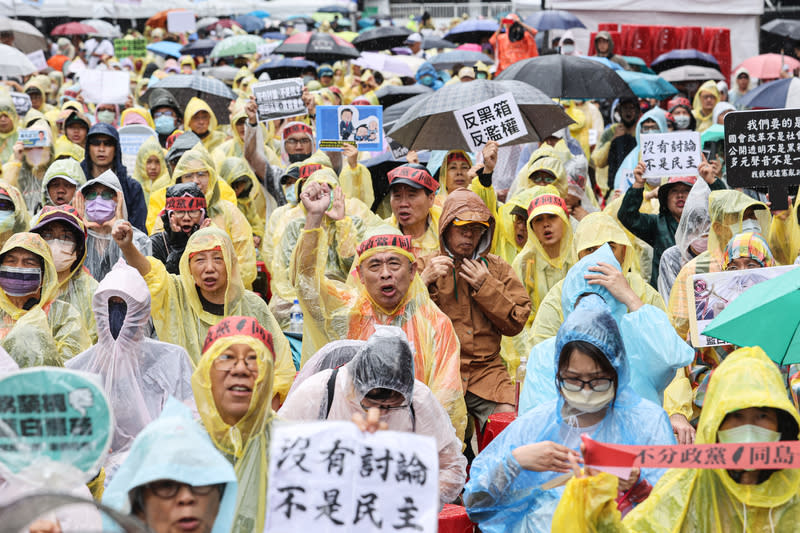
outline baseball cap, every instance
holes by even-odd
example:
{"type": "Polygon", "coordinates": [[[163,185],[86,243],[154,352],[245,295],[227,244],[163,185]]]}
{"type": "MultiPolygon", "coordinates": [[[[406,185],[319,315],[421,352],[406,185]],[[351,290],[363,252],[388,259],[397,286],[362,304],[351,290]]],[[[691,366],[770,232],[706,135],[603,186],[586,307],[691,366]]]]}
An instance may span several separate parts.
{"type": "Polygon", "coordinates": [[[425,189],[431,192],[436,192],[440,184],[431,175],[424,166],[417,164],[408,164],[397,167],[387,174],[390,187],[397,184],[404,184],[417,189],[425,189]]]}
{"type": "Polygon", "coordinates": [[[415,32],[410,35],[406,38],[405,43],[418,43],[422,42],[422,37],[420,33],[415,32]]]}

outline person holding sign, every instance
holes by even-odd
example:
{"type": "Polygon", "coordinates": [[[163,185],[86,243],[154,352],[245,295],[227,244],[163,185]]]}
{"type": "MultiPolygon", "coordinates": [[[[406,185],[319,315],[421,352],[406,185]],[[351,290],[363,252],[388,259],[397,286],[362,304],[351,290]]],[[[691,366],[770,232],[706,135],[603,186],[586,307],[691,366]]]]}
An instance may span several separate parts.
{"type": "Polygon", "coordinates": [[[373,432],[377,429],[411,432],[435,438],[439,456],[439,497],[441,504],[451,503],[458,497],[466,479],[466,459],[461,452],[461,444],[444,410],[424,383],[414,378],[414,355],[402,329],[392,326],[377,326],[375,333],[362,344],[351,361],[334,369],[324,370],[310,376],[290,394],[278,413],[281,419],[293,421],[336,420],[352,420],[363,429],[373,432]]]}
{"type": "MultiPolygon", "coordinates": [[[[675,444],[668,418],[659,406],[639,396],[630,386],[632,370],[620,331],[608,305],[596,293],[584,296],[559,330],[552,355],[555,371],[550,377],[558,385],[558,398],[538,405],[514,421],[477,456],[472,466],[463,498],[470,518],[486,533],[537,531],[550,531],[554,513],[564,489],[558,486],[557,478],[570,470],[568,459],[579,447],[583,433],[600,442],[623,444],[675,444]],[[554,488],[548,488],[548,482],[553,482],[554,488]]],[[[619,486],[612,499],[631,505],[645,499],[662,474],[664,470],[634,468],[628,476],[618,480],[619,486]]]]}
{"type": "Polygon", "coordinates": [[[3,165],[3,181],[19,189],[24,199],[28,212],[35,213],[40,209],[42,186],[42,181],[47,170],[53,159],[54,150],[50,140],[52,130],[45,117],[40,117],[29,123],[28,130],[21,130],[20,135],[27,131],[35,131],[37,136],[39,131],[44,132],[47,144],[43,146],[24,146],[19,139],[14,146],[14,157],[3,165]]]}
{"type": "MultiPolygon", "coordinates": [[[[622,519],[614,504],[619,489],[617,479],[609,474],[588,469],[584,478],[575,464],[576,479],[569,480],[554,519],[554,528],[558,526],[623,533],[644,531],[660,533],[679,531],[794,531],[800,513],[800,470],[793,468],[778,470],[744,469],[676,468],[668,470],[655,486],[647,499],[622,519]]],[[[739,349],[722,362],[710,379],[706,403],[698,425],[696,444],[736,444],[785,441],[797,441],[800,416],[790,401],[776,365],[757,347],[739,349]]],[[[752,457],[758,449],[743,450],[743,457],[752,457]]]]}
{"type": "Polygon", "coordinates": [[[0,164],[10,160],[14,153],[14,147],[17,141],[18,134],[17,129],[18,116],[16,110],[13,100],[8,92],[0,91],[0,164]]]}

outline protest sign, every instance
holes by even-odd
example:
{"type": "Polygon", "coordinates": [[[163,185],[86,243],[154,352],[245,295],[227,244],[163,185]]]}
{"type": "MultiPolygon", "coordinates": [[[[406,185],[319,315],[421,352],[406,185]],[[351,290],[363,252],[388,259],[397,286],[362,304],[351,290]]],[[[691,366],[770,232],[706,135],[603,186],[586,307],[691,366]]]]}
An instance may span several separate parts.
{"type": "Polygon", "coordinates": [[[270,466],[266,526],[268,531],[313,531],[317,533],[344,531],[370,532],[407,530],[434,533],[437,527],[439,499],[438,478],[439,461],[434,439],[430,437],[405,432],[379,431],[373,434],[361,432],[354,424],[347,422],[277,423],[273,425],[270,456],[270,466]]]}
{"type": "Polygon", "coordinates": [[[80,82],[82,90],[82,94],[85,102],[99,104],[122,104],[126,103],[130,90],[130,77],[128,73],[123,71],[106,71],[100,70],[88,69],[80,72],[80,82]]]}
{"type": "Polygon", "coordinates": [[[75,482],[86,482],[96,475],[105,457],[112,438],[113,420],[106,395],[93,375],[59,368],[30,368],[6,375],[0,382],[0,462],[14,474],[35,467],[46,457],[53,461],[71,466],[84,473],[86,478],[75,482]]]}
{"type": "Polygon", "coordinates": [[[132,57],[146,57],[146,48],[147,40],[142,38],[143,39],[114,39],[113,43],[114,45],[115,55],[117,58],[132,57]]]}
{"type": "Polygon", "coordinates": [[[390,148],[394,159],[399,159],[408,155],[409,149],[387,136],[386,140],[390,148]]]}
{"type": "Polygon", "coordinates": [[[795,264],[775,267],[696,274],[688,281],[689,285],[686,290],[693,296],[694,306],[694,312],[689,314],[692,343],[695,348],[724,345],[729,344],[724,341],[700,334],[722,311],[726,307],[747,289],[757,284],[785,273],[795,268],[795,264]]]}
{"type": "Polygon", "coordinates": [[[25,115],[32,105],[31,103],[30,96],[24,93],[15,92],[11,92],[11,97],[18,116],[21,117],[25,115]]]}
{"type": "Polygon", "coordinates": [[[726,176],[730,187],[768,188],[772,210],[783,210],[789,208],[788,197],[790,187],[800,184],[800,109],[777,109],[767,110],[732,112],[726,114],[724,119],[726,176]]]}
{"type": "Polygon", "coordinates": [[[262,122],[305,115],[309,112],[302,100],[303,80],[298,78],[255,83],[252,87],[257,106],[258,120],[262,122]]]}
{"type": "Polygon", "coordinates": [[[69,73],[77,74],[83,72],[87,69],[87,65],[80,57],[76,57],[73,61],[69,63],[68,69],[67,69],[69,73]]]}
{"type": "Polygon", "coordinates": [[[133,175],[135,168],[137,155],[140,147],[148,138],[153,137],[157,138],[156,132],[149,127],[141,124],[120,127],[118,131],[120,140],[121,161],[128,171],[128,175],[133,175]]]}
{"type": "Polygon", "coordinates": [[[171,11],[167,13],[167,30],[171,33],[194,33],[196,30],[196,21],[194,12],[190,11],[171,11]]]}
{"type": "Polygon", "coordinates": [[[641,161],[645,163],[645,179],[678,176],[692,176],[697,175],[697,167],[702,160],[700,150],[700,134],[693,131],[680,131],[682,132],[642,134],[640,144],[641,148],[640,153],[641,161]]]}
{"type": "Polygon", "coordinates": [[[479,152],[484,145],[490,141],[495,141],[502,145],[520,137],[524,136],[528,133],[521,114],[512,94],[508,92],[497,96],[472,106],[461,109],[455,113],[462,135],[473,152],[479,152]]]}
{"type": "Polygon", "coordinates": [[[28,58],[39,72],[43,71],[48,68],[45,56],[43,50],[37,50],[33,52],[26,54],[28,58]]]}
{"type": "Polygon", "coordinates": [[[23,147],[29,148],[36,147],[49,147],[52,143],[47,132],[43,130],[29,129],[23,129],[19,130],[18,141],[22,143],[23,147]]]}
{"type": "Polygon", "coordinates": [[[379,152],[383,150],[383,106],[349,106],[317,106],[317,129],[319,150],[340,151],[345,144],[356,144],[360,151],[375,151],[379,152]]]}

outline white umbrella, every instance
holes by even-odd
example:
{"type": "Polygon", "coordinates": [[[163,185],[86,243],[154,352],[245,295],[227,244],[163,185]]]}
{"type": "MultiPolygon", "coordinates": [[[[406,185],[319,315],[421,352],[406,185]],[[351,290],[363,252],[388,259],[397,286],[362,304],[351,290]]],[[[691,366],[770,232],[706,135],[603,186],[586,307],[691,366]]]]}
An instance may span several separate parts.
{"type": "Polygon", "coordinates": [[[685,65],[662,71],[658,76],[670,82],[692,81],[721,80],[725,78],[719,70],[708,67],[704,67],[692,65],[685,65]]]}
{"type": "Polygon", "coordinates": [[[13,76],[25,76],[31,74],[36,73],[37,69],[26,55],[18,49],[7,45],[0,44],[0,75],[8,77],[13,76]]]}
{"type": "Polygon", "coordinates": [[[216,24],[220,19],[216,17],[205,17],[198,20],[196,24],[196,28],[204,28],[216,24]]]}
{"type": "Polygon", "coordinates": [[[94,27],[97,31],[96,35],[105,38],[121,38],[122,34],[118,27],[106,21],[99,19],[86,19],[81,21],[81,23],[94,27]]]}
{"type": "Polygon", "coordinates": [[[28,22],[21,20],[13,19],[6,17],[0,17],[0,31],[11,31],[14,35],[14,45],[24,53],[28,53],[47,48],[46,38],[41,32],[28,22]]]}

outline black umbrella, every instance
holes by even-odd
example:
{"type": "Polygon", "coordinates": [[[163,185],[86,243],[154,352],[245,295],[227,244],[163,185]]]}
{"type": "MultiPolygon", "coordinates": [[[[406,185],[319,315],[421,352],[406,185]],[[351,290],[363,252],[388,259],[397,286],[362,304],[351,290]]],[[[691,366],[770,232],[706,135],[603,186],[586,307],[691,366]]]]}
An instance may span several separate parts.
{"type": "Polygon", "coordinates": [[[461,134],[455,112],[510,92],[519,108],[528,134],[514,140],[509,144],[517,144],[539,141],[574,122],[560,106],[554,103],[551,98],[526,83],[514,80],[506,81],[475,80],[471,82],[448,85],[429,95],[423,97],[420,101],[409,108],[395,123],[388,135],[401,144],[413,150],[427,149],[434,150],[471,149],[461,134]]]}
{"type": "Polygon", "coordinates": [[[292,16],[281,22],[279,26],[287,26],[290,24],[294,25],[297,24],[305,24],[308,28],[312,28],[316,26],[316,21],[312,17],[305,15],[299,15],[297,16],[292,16]]]}
{"type": "Polygon", "coordinates": [[[148,100],[150,91],[156,88],[163,88],[170,92],[176,99],[183,110],[191,98],[196,96],[206,101],[213,111],[219,124],[228,124],[230,119],[228,107],[231,101],[237,98],[234,92],[224,83],[218,79],[197,75],[173,74],[162,79],[150,86],[143,96],[143,102],[148,100]]]}
{"type": "Polygon", "coordinates": [[[493,59],[487,55],[480,52],[465,50],[453,50],[438,54],[433,57],[429,61],[436,70],[445,70],[450,69],[457,65],[472,66],[479,62],[489,65],[494,63],[493,59]]]}
{"type": "Polygon", "coordinates": [[[423,93],[412,97],[411,97],[393,105],[386,107],[383,112],[384,130],[387,132],[391,130],[395,122],[411,107],[427,97],[431,93],[423,93]]]}
{"type": "Polygon", "coordinates": [[[180,53],[183,55],[200,56],[208,56],[219,41],[211,39],[198,39],[197,41],[191,42],[180,49],[180,53]]]}
{"type": "Polygon", "coordinates": [[[460,23],[448,32],[444,37],[448,40],[455,43],[479,43],[482,39],[491,37],[499,27],[499,23],[493,20],[470,19],[460,23]]]}
{"type": "Polygon", "coordinates": [[[455,48],[458,46],[452,42],[445,39],[433,37],[424,37],[422,43],[422,50],[435,49],[455,48]]]}
{"type": "Polygon", "coordinates": [[[713,55],[693,49],[675,49],[660,55],[651,62],[650,67],[657,73],[679,67],[689,65],[712,68],[719,70],[720,66],[719,63],[713,55]]]}
{"type": "Polygon", "coordinates": [[[273,51],[274,54],[282,54],[288,56],[301,56],[318,63],[331,62],[343,59],[353,59],[359,57],[359,52],[352,44],[337,36],[326,33],[312,32],[300,32],[290,36],[273,51]]]}
{"type": "Polygon", "coordinates": [[[577,99],[587,98],[598,99],[608,99],[628,97],[634,98],[635,96],[628,85],[615,71],[599,62],[580,57],[557,54],[551,54],[523,60],[515,63],[506,69],[496,78],[498,81],[515,80],[524,82],[538,89],[548,96],[554,98],[577,99]]]}
{"type": "Polygon", "coordinates": [[[800,20],[790,19],[775,19],[761,26],[761,29],[766,32],[785,37],[794,40],[800,40],[800,20]]]}
{"type": "Polygon", "coordinates": [[[275,59],[258,65],[254,71],[254,76],[259,77],[262,72],[267,72],[271,79],[282,79],[286,78],[299,77],[303,71],[310,68],[317,69],[317,64],[311,61],[293,58],[285,58],[281,59],[275,59]]]}
{"type": "Polygon", "coordinates": [[[378,51],[387,50],[394,47],[402,45],[411,33],[411,31],[407,29],[394,26],[379,26],[365,31],[359,34],[356,38],[352,40],[352,44],[360,51],[378,51]]]}
{"type": "Polygon", "coordinates": [[[386,108],[403,101],[418,95],[433,93],[432,89],[426,86],[418,84],[399,86],[391,85],[387,85],[377,90],[375,94],[380,104],[386,108]]]}

